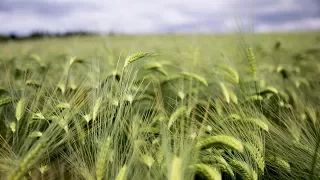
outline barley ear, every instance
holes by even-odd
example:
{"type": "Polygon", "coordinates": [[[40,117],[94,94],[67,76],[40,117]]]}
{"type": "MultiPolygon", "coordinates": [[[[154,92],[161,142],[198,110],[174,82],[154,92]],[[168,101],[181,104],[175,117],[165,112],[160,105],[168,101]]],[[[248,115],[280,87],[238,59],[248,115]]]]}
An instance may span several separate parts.
{"type": "Polygon", "coordinates": [[[235,176],[233,171],[231,167],[225,159],[220,155],[207,155],[209,156],[205,156],[201,159],[202,161],[203,162],[208,164],[212,164],[218,167],[223,171],[230,174],[233,178],[235,176]]]}
{"type": "Polygon", "coordinates": [[[269,127],[267,123],[261,119],[253,118],[242,118],[236,114],[233,114],[231,120],[232,121],[238,122],[251,124],[256,126],[267,132],[269,131],[269,127]]]}
{"type": "Polygon", "coordinates": [[[287,172],[291,172],[291,167],[289,163],[285,160],[280,157],[276,156],[278,157],[273,157],[268,159],[271,160],[274,164],[275,162],[275,165],[279,168],[281,168],[287,172]]]}
{"type": "Polygon", "coordinates": [[[41,83],[39,81],[35,80],[29,80],[31,79],[27,80],[25,84],[32,87],[37,88],[41,87],[41,83]]]}
{"type": "Polygon", "coordinates": [[[16,110],[15,114],[17,121],[20,121],[21,119],[24,115],[26,103],[26,98],[21,98],[18,102],[16,106],[16,110]]]}
{"type": "Polygon", "coordinates": [[[246,162],[232,159],[230,162],[231,165],[235,168],[237,172],[241,175],[242,179],[247,180],[256,180],[258,179],[258,175],[257,174],[246,162]]]}
{"type": "Polygon", "coordinates": [[[4,96],[6,97],[2,97],[0,100],[0,107],[5,105],[11,102],[12,102],[12,98],[9,96],[4,96]]]}
{"type": "Polygon", "coordinates": [[[217,66],[226,71],[228,73],[226,74],[230,81],[231,81],[235,84],[239,84],[240,81],[239,74],[238,72],[229,66],[224,64],[220,64],[217,66]]]}
{"type": "Polygon", "coordinates": [[[193,78],[197,80],[199,82],[206,86],[208,86],[208,84],[207,80],[203,77],[199,75],[192,73],[186,72],[182,72],[182,76],[183,74],[184,76],[192,79],[193,78]]]}
{"type": "Polygon", "coordinates": [[[60,104],[56,105],[56,108],[61,109],[70,109],[71,107],[72,106],[68,103],[58,103],[60,104]]]}
{"type": "Polygon", "coordinates": [[[40,137],[44,134],[42,132],[38,131],[33,131],[35,132],[31,132],[28,137],[29,138],[35,138],[40,137]]]}
{"type": "Polygon", "coordinates": [[[135,53],[130,55],[126,57],[124,65],[124,69],[126,67],[131,63],[138,60],[151,55],[150,53],[144,52],[137,52],[139,53],[135,53]]]}
{"type": "Polygon", "coordinates": [[[255,144],[249,143],[245,143],[245,146],[247,150],[255,162],[262,173],[264,172],[265,164],[264,156],[259,148],[254,145],[255,144]]]}
{"type": "Polygon", "coordinates": [[[227,103],[230,103],[230,96],[228,91],[225,85],[223,84],[225,83],[220,82],[219,84],[225,99],[227,103]]]}
{"type": "Polygon", "coordinates": [[[125,180],[126,179],[126,175],[127,167],[126,165],[123,165],[121,169],[119,171],[117,176],[116,176],[115,180],[125,180]]]}
{"type": "Polygon", "coordinates": [[[148,155],[142,155],[141,160],[144,164],[148,166],[149,168],[150,169],[155,161],[156,160],[152,159],[154,158],[148,155]]]}
{"type": "Polygon", "coordinates": [[[249,48],[246,48],[246,54],[249,64],[251,72],[252,73],[255,84],[256,93],[258,93],[257,80],[256,62],[255,56],[251,47],[247,47],[249,48]]]}
{"type": "Polygon", "coordinates": [[[95,120],[98,115],[99,110],[102,103],[102,98],[98,98],[95,102],[92,113],[92,120],[95,120]]]}
{"type": "Polygon", "coordinates": [[[213,146],[222,145],[220,146],[231,148],[238,151],[239,152],[243,152],[244,148],[242,144],[242,142],[231,136],[225,135],[215,135],[217,136],[212,136],[199,141],[198,142],[196,146],[197,149],[205,149],[209,148],[213,146]]]}
{"type": "Polygon", "coordinates": [[[256,61],[255,56],[251,47],[247,47],[249,48],[246,48],[246,55],[249,63],[250,69],[254,79],[255,82],[257,78],[256,77],[256,61]]]}
{"type": "Polygon", "coordinates": [[[210,166],[206,164],[195,164],[188,167],[191,168],[197,171],[198,172],[208,180],[222,180],[222,176],[220,170],[218,168],[210,166]]]}
{"type": "Polygon", "coordinates": [[[29,151],[19,164],[17,168],[13,170],[13,171],[9,177],[9,180],[20,180],[28,170],[32,167],[33,163],[32,162],[45,147],[45,142],[39,142],[34,148],[29,151]]]}
{"type": "Polygon", "coordinates": [[[9,125],[11,131],[14,133],[16,132],[16,123],[15,122],[11,122],[9,125]]]}
{"type": "Polygon", "coordinates": [[[174,157],[171,164],[171,168],[169,172],[169,178],[167,179],[172,180],[182,180],[182,172],[181,174],[182,168],[182,162],[181,158],[180,158],[176,156],[174,156],[174,157]]]}
{"type": "Polygon", "coordinates": [[[81,63],[79,64],[84,63],[84,59],[77,57],[71,57],[69,61],[69,64],[70,68],[73,64],[77,63],[81,63]]]}
{"type": "Polygon", "coordinates": [[[187,109],[187,107],[183,106],[179,107],[181,108],[176,109],[176,110],[170,117],[168,125],[168,129],[170,129],[170,128],[173,124],[180,116],[184,114],[187,109]]]}
{"type": "Polygon", "coordinates": [[[110,151],[111,139],[112,138],[108,137],[107,138],[100,142],[95,167],[96,176],[97,180],[102,180],[105,174],[105,171],[107,159],[110,151]]]}

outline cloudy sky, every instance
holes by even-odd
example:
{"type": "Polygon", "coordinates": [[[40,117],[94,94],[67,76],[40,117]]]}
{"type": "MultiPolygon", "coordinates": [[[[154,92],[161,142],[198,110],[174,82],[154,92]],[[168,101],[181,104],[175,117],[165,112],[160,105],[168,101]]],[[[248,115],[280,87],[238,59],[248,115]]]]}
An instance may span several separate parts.
{"type": "Polygon", "coordinates": [[[238,29],[247,30],[258,32],[279,31],[313,30],[320,29],[320,0],[0,0],[0,34],[17,33],[21,35],[25,35],[35,30],[46,30],[54,32],[61,32],[77,30],[85,30],[101,32],[141,33],[192,32],[227,32],[234,31],[238,29]]]}

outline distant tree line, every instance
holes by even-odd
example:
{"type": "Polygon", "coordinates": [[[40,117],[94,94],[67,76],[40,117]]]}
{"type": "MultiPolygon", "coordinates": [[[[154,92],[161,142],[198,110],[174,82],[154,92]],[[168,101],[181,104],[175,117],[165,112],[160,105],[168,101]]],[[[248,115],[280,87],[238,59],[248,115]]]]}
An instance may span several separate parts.
{"type": "MultiPolygon", "coordinates": [[[[44,31],[34,31],[36,32],[32,32],[30,35],[26,36],[20,36],[14,33],[13,33],[6,35],[0,34],[0,41],[18,40],[24,40],[39,39],[47,37],[63,37],[82,36],[88,36],[97,35],[97,33],[96,32],[80,31],[73,31],[62,33],[55,33],[44,31]]],[[[107,34],[111,36],[115,35],[114,31],[107,34]]]]}

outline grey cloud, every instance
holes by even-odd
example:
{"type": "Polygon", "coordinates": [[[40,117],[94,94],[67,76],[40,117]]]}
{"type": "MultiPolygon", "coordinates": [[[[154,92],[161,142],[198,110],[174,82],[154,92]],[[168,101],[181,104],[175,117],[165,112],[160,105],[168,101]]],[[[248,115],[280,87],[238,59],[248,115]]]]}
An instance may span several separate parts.
{"type": "Polygon", "coordinates": [[[94,11],[98,9],[99,9],[99,7],[93,3],[78,3],[77,1],[71,2],[67,2],[49,1],[25,0],[1,0],[0,3],[0,12],[4,12],[12,14],[17,13],[30,13],[35,14],[41,16],[63,16],[67,15],[67,14],[77,10],[79,11],[84,10],[88,11],[89,10],[94,11]]]}
{"type": "MultiPolygon", "coordinates": [[[[104,32],[111,30],[128,33],[145,33],[182,32],[210,31],[215,32],[229,31],[236,27],[237,21],[243,21],[243,26],[251,27],[252,25],[251,19],[254,18],[254,25],[258,31],[287,30],[301,30],[301,24],[305,24],[305,29],[311,28],[313,29],[320,28],[320,0],[209,0],[137,0],[133,1],[127,0],[46,0],[0,0],[0,19],[1,23],[6,25],[0,27],[0,33],[7,33],[13,31],[26,33],[30,32],[34,29],[41,29],[53,31],[88,30],[94,30],[104,32]]],[[[242,27],[239,29],[247,29],[246,27],[242,27]]]]}
{"type": "Polygon", "coordinates": [[[300,14],[293,12],[287,12],[283,13],[279,12],[279,13],[270,14],[258,15],[254,18],[258,20],[258,22],[272,24],[279,24],[293,21],[306,19],[307,18],[317,17],[320,18],[320,15],[315,15],[306,13],[304,14],[300,14]]]}

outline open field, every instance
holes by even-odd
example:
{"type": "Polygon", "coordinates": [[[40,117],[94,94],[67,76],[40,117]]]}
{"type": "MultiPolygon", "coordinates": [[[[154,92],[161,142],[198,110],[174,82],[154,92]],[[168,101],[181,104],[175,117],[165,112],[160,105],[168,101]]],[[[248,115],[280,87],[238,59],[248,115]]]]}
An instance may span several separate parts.
{"type": "Polygon", "coordinates": [[[168,35],[77,37],[0,43],[0,179],[83,179],[90,180],[115,179],[119,180],[132,179],[143,180],[166,179],[170,180],[201,179],[215,180],[224,179],[241,179],[245,180],[268,179],[320,179],[320,32],[305,33],[245,35],[241,34],[227,35],[168,35]]]}

